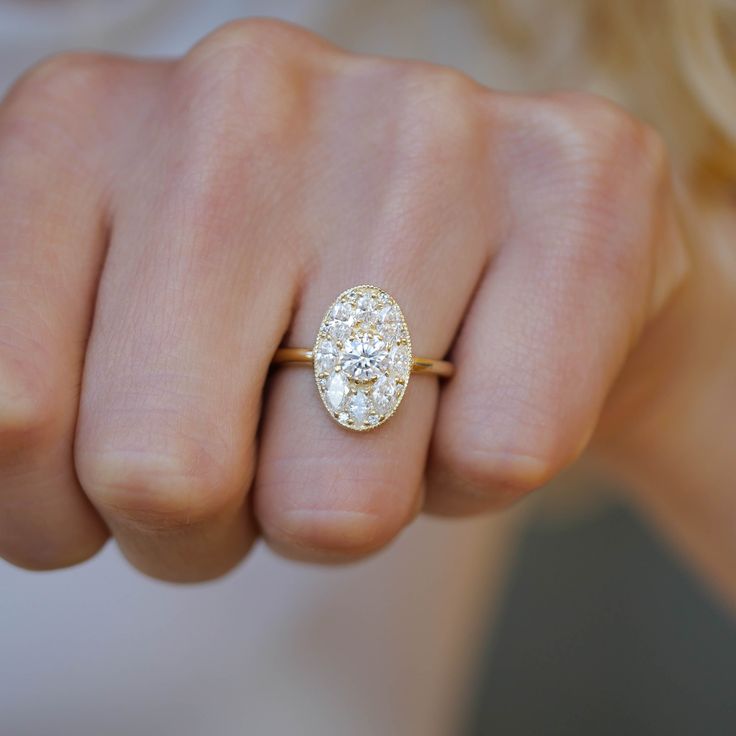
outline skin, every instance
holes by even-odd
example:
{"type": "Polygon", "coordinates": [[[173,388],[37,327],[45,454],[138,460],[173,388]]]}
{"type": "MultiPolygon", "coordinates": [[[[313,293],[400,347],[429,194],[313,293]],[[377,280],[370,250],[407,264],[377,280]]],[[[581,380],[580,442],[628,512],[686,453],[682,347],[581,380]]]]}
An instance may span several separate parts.
{"type": "Polygon", "coordinates": [[[704,470],[704,436],[725,436],[733,403],[734,350],[710,319],[736,316],[733,281],[710,264],[706,247],[690,254],[677,221],[667,154],[656,133],[608,102],[586,95],[513,96],[491,91],[455,71],[425,64],[351,55],[294,26],[252,19],[218,29],[178,61],[149,61],[79,54],[57,56],[25,74],[0,106],[0,555],[31,570],[70,566],[94,555],[111,534],[132,564],[149,575],[172,581],[199,581],[223,574],[243,558],[259,534],[283,555],[311,561],[359,559],[389,543],[422,509],[457,516],[502,507],[542,485],[590,449],[619,472],[724,591],[734,590],[736,506],[723,485],[735,467],[724,438],[704,470]],[[448,383],[416,375],[397,414],[376,432],[350,433],[327,417],[308,369],[268,369],[278,345],[311,346],[326,306],[347,286],[377,283],[397,298],[407,318],[417,354],[454,359],[457,373],[448,383]],[[688,423],[697,416],[703,431],[696,442],[688,423]]]}

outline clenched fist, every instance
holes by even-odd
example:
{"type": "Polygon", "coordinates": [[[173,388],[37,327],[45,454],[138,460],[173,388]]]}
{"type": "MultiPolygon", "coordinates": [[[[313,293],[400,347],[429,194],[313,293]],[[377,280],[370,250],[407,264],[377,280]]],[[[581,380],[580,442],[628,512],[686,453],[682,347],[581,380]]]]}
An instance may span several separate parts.
{"type": "Polygon", "coordinates": [[[656,133],[607,102],[583,95],[526,96],[494,93],[453,70],[418,63],[350,55],[297,28],[270,21],[248,21],[224,26],[177,61],[146,61],[82,54],[57,56],[32,70],[17,83],[0,107],[0,554],[13,563],[35,569],[66,566],[90,557],[111,533],[134,566],[159,578],[189,582],[222,574],[244,556],[259,532],[282,554],[312,560],[340,560],[366,555],[390,541],[421,509],[460,515],[500,506],[544,483],[581,454],[592,439],[618,458],[634,458],[649,438],[640,428],[658,424],[648,387],[674,371],[675,338],[662,337],[658,327],[695,308],[672,308],[673,295],[690,282],[692,270],[674,216],[667,159],[656,133]],[[430,376],[413,378],[402,404],[391,421],[371,432],[352,434],[325,414],[309,371],[268,368],[278,346],[311,346],[325,309],[341,290],[360,283],[375,283],[396,297],[406,316],[416,354],[453,359],[457,374],[445,384],[430,376]],[[647,348],[652,330],[658,334],[656,351],[647,348]]]}

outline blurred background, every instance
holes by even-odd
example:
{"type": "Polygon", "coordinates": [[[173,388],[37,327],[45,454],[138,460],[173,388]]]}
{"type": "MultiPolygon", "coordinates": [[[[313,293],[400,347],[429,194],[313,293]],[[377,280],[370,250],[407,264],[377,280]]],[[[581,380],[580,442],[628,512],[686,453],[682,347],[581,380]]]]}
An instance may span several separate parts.
{"type": "MultiPolygon", "coordinates": [[[[126,565],[113,545],[80,568],[52,573],[27,573],[0,562],[0,735],[5,736],[125,736],[148,733],[157,735],[450,736],[466,734],[619,736],[736,733],[736,626],[620,494],[597,480],[567,478],[511,511],[496,517],[464,521],[421,520],[378,557],[349,568],[323,569],[284,562],[262,549],[226,579],[185,589],[146,579],[126,565]]],[[[92,48],[132,54],[178,55],[223,21],[250,15],[269,15],[300,23],[354,51],[426,59],[456,67],[495,88],[529,90],[552,85],[593,89],[623,101],[622,89],[575,54],[586,10],[603,2],[486,3],[463,0],[63,0],[0,0],[0,91],[40,57],[68,48],[92,48]],[[544,47],[544,60],[530,51],[536,42],[544,47]]],[[[649,118],[652,95],[632,96],[631,108],[649,118]]],[[[659,3],[641,3],[642,18],[657,14],[659,3]]]]}
{"type": "Polygon", "coordinates": [[[736,625],[635,513],[610,490],[590,488],[597,501],[594,508],[587,500],[575,511],[552,493],[542,500],[519,539],[505,584],[500,592],[496,624],[488,630],[477,664],[477,680],[468,704],[469,713],[462,733],[563,736],[619,736],[623,734],[736,734],[736,625]]]}

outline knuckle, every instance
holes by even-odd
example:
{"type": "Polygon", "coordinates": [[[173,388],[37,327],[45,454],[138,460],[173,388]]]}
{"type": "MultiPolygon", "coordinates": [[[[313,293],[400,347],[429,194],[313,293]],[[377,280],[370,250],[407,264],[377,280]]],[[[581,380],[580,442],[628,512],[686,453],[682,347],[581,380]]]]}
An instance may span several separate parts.
{"type": "Polygon", "coordinates": [[[408,149],[431,150],[436,143],[446,144],[462,140],[473,127],[482,120],[483,88],[464,74],[453,69],[421,62],[365,56],[353,56],[343,68],[344,80],[349,84],[355,95],[366,95],[373,105],[390,100],[392,120],[396,120],[398,140],[408,149]]]}
{"type": "Polygon", "coordinates": [[[189,59],[211,60],[213,55],[217,58],[223,53],[228,54],[233,53],[236,60],[250,60],[258,56],[278,56],[279,51],[293,49],[295,43],[319,43],[318,38],[308,31],[290,23],[270,18],[249,18],[228,22],[211,32],[192,48],[188,55],[189,59]]]}
{"type": "Polygon", "coordinates": [[[0,450],[6,447],[16,448],[19,442],[26,448],[29,442],[40,442],[52,435],[58,427],[62,412],[58,408],[57,392],[53,390],[47,377],[42,376],[36,365],[28,361],[10,360],[5,356],[0,356],[0,450]]]}
{"type": "Polygon", "coordinates": [[[191,83],[202,85],[209,88],[235,76],[239,79],[278,63],[279,56],[268,43],[268,34],[260,32],[252,26],[252,21],[237,21],[217,29],[197,43],[180,61],[180,67],[191,83]]]}
{"type": "Polygon", "coordinates": [[[371,469],[362,470],[356,462],[350,473],[341,469],[328,475],[313,476],[300,462],[300,469],[288,478],[281,475],[267,482],[262,475],[255,493],[256,511],[265,536],[273,547],[287,556],[318,560],[323,559],[335,560],[357,558],[371,553],[386,545],[403,527],[411,516],[412,493],[371,469]],[[304,503],[305,489],[311,489],[308,497],[323,499],[322,503],[304,503]],[[356,483],[361,489],[360,495],[355,493],[356,483]]]}
{"type": "Polygon", "coordinates": [[[109,89],[109,59],[102,55],[70,52],[51,57],[27,72],[12,88],[3,103],[0,118],[0,135],[3,158],[6,163],[17,160],[22,167],[35,160],[51,160],[55,165],[71,170],[94,168],[97,164],[89,146],[89,137],[98,135],[99,113],[109,89]]]}
{"type": "Polygon", "coordinates": [[[47,538],[41,541],[35,536],[33,545],[29,545],[27,539],[19,540],[8,539],[0,529],[0,555],[10,563],[20,568],[32,571],[47,571],[65,568],[74,566],[94,557],[102,548],[107,540],[107,536],[101,533],[76,535],[73,539],[53,539],[47,538]]]}
{"type": "MultiPolygon", "coordinates": [[[[545,452],[541,444],[534,449],[527,449],[528,440],[496,446],[491,445],[487,440],[488,430],[483,428],[473,429],[471,424],[463,429],[453,433],[447,439],[443,455],[443,461],[449,471],[469,489],[474,489],[478,495],[488,495],[501,493],[511,498],[523,496],[545,485],[556,474],[557,466],[550,453],[545,452]]],[[[539,434],[538,428],[533,434],[539,434]]]]}
{"type": "Polygon", "coordinates": [[[44,104],[51,108],[78,108],[80,104],[95,102],[106,79],[108,56],[90,52],[64,52],[45,59],[23,75],[12,90],[8,98],[11,103],[15,100],[28,101],[32,104],[44,104]]]}
{"type": "Polygon", "coordinates": [[[539,123],[537,129],[555,148],[557,155],[563,162],[574,163],[582,177],[594,178],[606,172],[618,173],[640,167],[650,156],[663,156],[664,150],[659,148],[657,136],[650,127],[636,119],[616,104],[596,95],[577,92],[572,92],[545,97],[537,107],[535,116],[539,123]]]}
{"type": "Polygon", "coordinates": [[[289,556],[304,557],[314,559],[354,558],[370,554],[386,544],[393,534],[386,522],[378,515],[373,512],[329,510],[322,511],[297,509],[283,512],[279,515],[278,519],[267,525],[264,530],[267,538],[273,547],[289,556]]]}
{"type": "Polygon", "coordinates": [[[303,33],[290,26],[274,21],[238,21],[216,31],[197,45],[178,64],[164,101],[166,117],[175,121],[187,149],[174,151],[171,167],[176,169],[174,179],[198,196],[206,193],[204,205],[211,199],[210,192],[219,200],[218,192],[232,193],[235,177],[239,186],[255,178],[263,167],[271,167],[292,148],[300,138],[308,108],[307,102],[310,65],[295,58],[294,45],[288,38],[303,33]]]}
{"type": "Polygon", "coordinates": [[[638,124],[634,119],[619,106],[602,97],[591,94],[576,92],[568,92],[553,96],[553,100],[557,103],[555,110],[562,123],[567,122],[571,129],[578,131],[584,140],[604,141],[612,139],[626,138],[633,133],[638,124]]]}
{"type": "Polygon", "coordinates": [[[156,452],[150,449],[134,451],[107,449],[93,452],[86,450],[78,454],[77,468],[81,483],[97,506],[114,521],[139,528],[164,532],[193,527],[234,510],[241,501],[240,488],[224,469],[224,464],[218,462],[202,448],[183,443],[178,447],[156,452]]]}
{"type": "Polygon", "coordinates": [[[481,119],[480,97],[476,84],[462,74],[451,69],[419,67],[406,75],[400,90],[403,100],[400,123],[400,134],[404,149],[410,156],[436,163],[452,153],[467,151],[468,143],[475,141],[475,132],[479,130],[481,119]]]}
{"type": "Polygon", "coordinates": [[[553,226],[567,237],[560,240],[553,252],[556,260],[569,264],[580,276],[607,278],[618,273],[625,282],[632,282],[645,271],[649,250],[647,238],[653,214],[653,194],[664,191],[668,169],[666,150],[658,134],[613,103],[593,95],[581,93],[565,93],[521,102],[510,118],[509,134],[513,142],[511,146],[523,165],[512,170],[510,192],[516,206],[525,208],[527,218],[522,226],[539,232],[540,228],[553,226]],[[545,196],[538,199],[529,197],[530,189],[543,190],[545,196]]]}
{"type": "Polygon", "coordinates": [[[300,79],[324,57],[327,45],[307,31],[287,23],[268,19],[248,19],[229,23],[212,32],[192,48],[179,62],[179,76],[183,85],[195,98],[192,102],[201,103],[203,110],[226,97],[248,103],[249,113],[257,113],[259,105],[276,102],[284,93],[285,81],[300,79]]]}

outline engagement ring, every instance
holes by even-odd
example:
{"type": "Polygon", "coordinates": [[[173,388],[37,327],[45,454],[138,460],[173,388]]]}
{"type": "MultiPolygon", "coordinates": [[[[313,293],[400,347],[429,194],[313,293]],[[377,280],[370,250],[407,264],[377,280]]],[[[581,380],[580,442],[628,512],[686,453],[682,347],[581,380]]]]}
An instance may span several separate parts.
{"type": "Polygon", "coordinates": [[[411,373],[427,373],[445,377],[452,376],[453,368],[450,362],[413,356],[410,335],[404,316],[397,302],[384,290],[372,285],[359,285],[342,292],[329,308],[319,328],[313,349],[299,348],[280,348],[275,354],[273,364],[312,364],[319,394],[330,415],[341,425],[352,430],[363,431],[377,427],[391,417],[397,409],[406,391],[411,373]]]}

